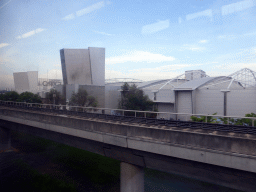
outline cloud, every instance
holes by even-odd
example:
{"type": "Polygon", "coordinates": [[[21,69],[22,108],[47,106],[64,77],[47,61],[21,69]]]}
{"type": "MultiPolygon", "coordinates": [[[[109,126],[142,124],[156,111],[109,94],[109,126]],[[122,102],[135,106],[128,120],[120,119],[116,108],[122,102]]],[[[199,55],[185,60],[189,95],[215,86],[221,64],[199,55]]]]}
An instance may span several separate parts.
{"type": "Polygon", "coordinates": [[[221,39],[232,40],[238,37],[234,35],[220,35],[216,38],[221,39]]]}
{"type": "Polygon", "coordinates": [[[124,72],[113,70],[106,70],[105,75],[106,75],[106,79],[121,78],[130,78],[139,79],[145,81],[160,79],[169,79],[177,76],[183,73],[179,72],[172,72],[174,71],[168,72],[158,72],[156,73],[153,68],[152,70],[148,71],[141,70],[139,71],[133,72],[135,71],[128,71],[124,72]]]}
{"type": "Polygon", "coordinates": [[[184,73],[185,69],[191,69],[191,67],[204,65],[202,64],[194,64],[196,65],[190,64],[175,64],[171,65],[167,65],[153,68],[145,68],[133,70],[127,70],[123,71],[111,70],[107,69],[106,72],[106,79],[119,78],[132,78],[139,79],[145,81],[153,80],[158,79],[170,79],[175,77],[184,73]]]}
{"type": "Polygon", "coordinates": [[[226,15],[231,14],[235,12],[242,11],[251,7],[255,6],[256,4],[253,0],[246,0],[242,1],[239,1],[239,2],[226,5],[225,5],[221,7],[221,11],[222,15],[226,15]]]}
{"type": "Polygon", "coordinates": [[[9,1],[0,7],[0,9],[1,9],[12,1],[13,0],[11,0],[9,1]]]}
{"type": "Polygon", "coordinates": [[[165,20],[163,21],[159,21],[155,23],[143,26],[142,29],[141,33],[144,34],[152,34],[165,29],[169,28],[169,20],[165,20]]]}
{"type": "Polygon", "coordinates": [[[204,64],[174,64],[170,65],[166,65],[158,67],[152,68],[146,68],[140,69],[130,70],[133,72],[139,72],[143,70],[143,72],[156,72],[154,73],[167,72],[175,71],[185,68],[189,68],[197,66],[201,66],[204,64]]]}
{"type": "Polygon", "coordinates": [[[207,40],[200,40],[199,43],[207,43],[209,41],[207,40]]]}
{"type": "Polygon", "coordinates": [[[179,24],[180,24],[184,21],[183,20],[180,16],[178,19],[179,24]]]}
{"type": "Polygon", "coordinates": [[[184,46],[183,44],[183,48],[182,46],[180,50],[182,51],[185,50],[198,51],[202,51],[206,49],[203,47],[202,47],[195,45],[185,44],[184,46]]]}
{"type": "Polygon", "coordinates": [[[45,30],[46,29],[39,28],[38,29],[31,31],[20,36],[15,37],[18,39],[27,38],[41,32],[45,30]]]}
{"type": "Polygon", "coordinates": [[[55,67],[61,67],[61,64],[54,64],[56,65],[52,65],[55,67]]]}
{"type": "MultiPolygon", "coordinates": [[[[10,68],[12,68],[15,64],[20,63],[16,61],[20,61],[19,55],[20,56],[18,51],[12,46],[11,48],[6,51],[6,52],[1,54],[0,56],[0,67],[1,67],[1,63],[2,64],[3,64],[9,67],[10,68]]],[[[1,68],[0,68],[0,73],[1,72],[1,68]]],[[[1,77],[1,74],[0,75],[1,77]]]]}
{"type": "Polygon", "coordinates": [[[94,32],[98,34],[109,36],[113,36],[113,34],[105,33],[106,32],[93,31],[94,32]]]}
{"type": "Polygon", "coordinates": [[[157,54],[143,51],[133,51],[126,55],[113,57],[107,58],[106,59],[106,64],[113,64],[129,62],[146,62],[148,63],[159,62],[174,61],[175,59],[174,57],[170,56],[165,56],[161,54],[157,54]]]}
{"type": "Polygon", "coordinates": [[[256,71],[256,63],[224,63],[226,64],[216,65],[212,67],[212,68],[216,70],[216,69],[225,70],[229,72],[232,70],[232,71],[235,70],[239,70],[243,68],[248,68],[252,70],[256,71]]]}
{"type": "Polygon", "coordinates": [[[246,33],[242,35],[242,37],[249,36],[255,36],[256,35],[256,31],[254,32],[246,33]]]}
{"type": "Polygon", "coordinates": [[[48,73],[39,74],[39,78],[47,78],[48,76],[48,79],[62,79],[62,70],[58,69],[51,69],[53,70],[49,70],[48,73]]]}
{"type": "Polygon", "coordinates": [[[221,35],[217,36],[218,39],[233,40],[237,38],[241,38],[255,36],[256,34],[255,30],[254,32],[250,32],[239,35],[221,35]]]}
{"type": "Polygon", "coordinates": [[[1,43],[0,46],[0,48],[2,48],[6,46],[7,46],[11,45],[7,43],[1,43]]]}
{"type": "Polygon", "coordinates": [[[94,11],[99,9],[105,6],[105,5],[104,1],[100,1],[102,2],[99,2],[88,7],[78,11],[76,11],[76,16],[79,17],[85,14],[87,14],[94,11]]]}
{"type": "Polygon", "coordinates": [[[207,16],[205,17],[210,17],[212,20],[212,14],[213,16],[212,11],[211,9],[208,9],[200,12],[199,12],[191,14],[186,15],[186,19],[189,20],[196,19],[194,18],[200,17],[207,16]]]}
{"type": "Polygon", "coordinates": [[[0,90],[6,89],[6,88],[14,90],[14,82],[13,75],[9,75],[2,73],[0,75],[0,90]]]}
{"type": "Polygon", "coordinates": [[[66,21],[74,19],[75,17],[76,16],[72,13],[73,14],[70,14],[66,16],[63,18],[61,19],[66,21]]]}
{"type": "Polygon", "coordinates": [[[231,74],[244,68],[248,68],[254,71],[256,71],[256,63],[240,63],[242,62],[237,63],[233,63],[229,62],[231,63],[226,63],[219,65],[212,66],[211,70],[208,71],[210,72],[207,72],[208,75],[213,76],[227,76],[231,74]]]}
{"type": "Polygon", "coordinates": [[[226,54],[220,56],[218,59],[219,61],[221,58],[222,63],[252,63],[256,62],[256,47],[249,47],[251,48],[240,49],[239,51],[226,54]]]}

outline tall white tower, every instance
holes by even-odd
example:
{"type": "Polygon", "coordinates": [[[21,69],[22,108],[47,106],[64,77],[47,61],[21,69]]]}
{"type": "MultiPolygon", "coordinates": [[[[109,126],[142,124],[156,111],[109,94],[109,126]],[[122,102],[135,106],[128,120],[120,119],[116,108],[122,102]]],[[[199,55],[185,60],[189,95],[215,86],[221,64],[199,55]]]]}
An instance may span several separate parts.
{"type": "Polygon", "coordinates": [[[37,93],[38,91],[38,71],[29,71],[27,72],[21,72],[13,73],[15,87],[15,91],[17,91],[19,93],[26,92],[26,91],[34,93],[37,93]]]}
{"type": "Polygon", "coordinates": [[[61,49],[60,52],[61,62],[62,68],[63,80],[64,84],[70,84],[89,85],[93,85],[104,86],[105,84],[105,48],[94,48],[90,47],[87,49],[61,49]]]}

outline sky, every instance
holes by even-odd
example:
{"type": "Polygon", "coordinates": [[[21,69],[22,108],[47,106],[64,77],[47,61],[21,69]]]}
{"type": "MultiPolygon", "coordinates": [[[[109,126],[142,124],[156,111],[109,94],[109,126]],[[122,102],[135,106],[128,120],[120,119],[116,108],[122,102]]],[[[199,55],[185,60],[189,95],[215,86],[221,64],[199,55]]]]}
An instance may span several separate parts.
{"type": "Polygon", "coordinates": [[[228,75],[245,67],[256,71],[256,0],[245,0],[241,1],[233,0],[167,0],[152,1],[148,0],[132,0],[128,1],[106,0],[46,0],[42,1],[36,0],[0,0],[0,89],[13,87],[13,72],[39,71],[39,77],[58,78],[62,79],[60,56],[60,48],[77,48],[86,49],[90,47],[105,47],[105,73],[106,79],[119,78],[133,78],[145,81],[157,79],[169,79],[182,74],[187,70],[204,70],[208,76],[228,75]]]}

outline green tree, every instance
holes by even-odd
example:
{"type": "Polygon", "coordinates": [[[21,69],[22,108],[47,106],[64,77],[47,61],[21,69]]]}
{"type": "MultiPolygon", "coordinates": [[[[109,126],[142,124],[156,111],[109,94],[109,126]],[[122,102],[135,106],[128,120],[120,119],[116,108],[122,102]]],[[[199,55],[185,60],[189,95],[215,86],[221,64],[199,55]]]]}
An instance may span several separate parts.
{"type": "Polygon", "coordinates": [[[66,102],[64,98],[61,94],[61,93],[54,89],[51,89],[46,95],[46,103],[51,104],[53,104],[55,100],[55,104],[57,105],[62,104],[62,105],[66,105],[66,102]]]}
{"type": "Polygon", "coordinates": [[[97,107],[97,103],[98,105],[96,98],[92,96],[88,96],[88,94],[86,90],[84,89],[79,88],[78,92],[77,93],[73,93],[70,99],[69,104],[69,105],[74,106],[78,106],[89,107],[87,106],[97,107]]]}
{"type": "Polygon", "coordinates": [[[42,101],[41,97],[37,94],[36,94],[29,92],[24,92],[20,94],[17,100],[19,102],[35,103],[42,103],[42,101]]]}
{"type": "MultiPolygon", "coordinates": [[[[222,120],[224,124],[229,124],[227,123],[231,124],[236,125],[241,125],[252,126],[252,119],[239,119],[229,118],[229,119],[225,117],[224,118],[220,118],[221,120],[221,122],[222,120]]],[[[256,114],[255,113],[251,113],[249,114],[245,114],[245,117],[256,117],[256,114]]],[[[254,122],[254,126],[256,126],[256,122],[254,122]]]]}
{"type": "MultiPolygon", "coordinates": [[[[198,116],[191,116],[191,120],[197,122],[206,122],[206,116],[196,117],[198,116]]],[[[211,116],[207,116],[207,123],[218,123],[217,119],[211,116]]],[[[214,113],[211,115],[215,115],[218,113],[214,113]]]]}
{"type": "MultiPolygon", "coordinates": [[[[241,125],[252,126],[252,120],[250,119],[238,119],[234,118],[220,117],[218,121],[216,118],[209,116],[207,118],[207,122],[210,123],[220,123],[234,125],[241,125]]],[[[192,121],[201,122],[205,122],[205,120],[206,116],[197,117],[195,116],[191,116],[192,121]]],[[[249,114],[245,114],[245,117],[256,117],[256,115],[255,113],[251,113],[249,114]]],[[[215,115],[218,113],[215,113],[211,115],[215,115]]],[[[256,126],[256,122],[255,121],[254,126],[256,126]]]]}
{"type": "MultiPolygon", "coordinates": [[[[128,83],[124,83],[124,84],[121,88],[121,99],[119,102],[119,108],[121,109],[130,110],[149,111],[156,111],[158,110],[154,110],[154,102],[150,100],[148,96],[143,93],[145,92],[141,89],[140,89],[134,84],[130,86],[128,83]]],[[[126,113],[126,115],[129,115],[131,113],[126,113]]],[[[142,113],[141,115],[143,115],[142,113]]]]}
{"type": "Polygon", "coordinates": [[[11,91],[9,92],[4,93],[6,94],[2,94],[1,99],[5,101],[17,101],[18,97],[19,99],[19,94],[15,91],[11,91]]]}

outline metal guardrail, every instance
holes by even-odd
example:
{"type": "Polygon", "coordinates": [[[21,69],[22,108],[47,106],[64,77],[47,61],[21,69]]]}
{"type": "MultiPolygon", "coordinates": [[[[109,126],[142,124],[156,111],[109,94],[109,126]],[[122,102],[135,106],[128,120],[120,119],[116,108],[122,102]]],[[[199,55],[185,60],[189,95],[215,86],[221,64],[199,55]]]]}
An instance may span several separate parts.
{"type": "Polygon", "coordinates": [[[21,102],[5,101],[0,101],[0,105],[22,109],[26,109],[30,110],[37,111],[67,115],[71,115],[89,118],[97,118],[111,120],[121,121],[134,123],[147,124],[164,125],[170,127],[188,128],[195,129],[214,130],[216,131],[231,132],[249,134],[256,134],[256,129],[254,126],[255,117],[245,117],[233,116],[213,115],[199,114],[183,113],[156,112],[150,111],[140,111],[132,110],[114,109],[106,108],[86,107],[77,106],[59,105],[50,104],[30,103],[21,102]],[[220,117],[227,118],[229,123],[229,118],[246,119],[252,119],[252,126],[235,125],[231,124],[227,124],[207,123],[207,117],[220,117]],[[165,115],[169,116],[174,115],[182,115],[186,117],[186,121],[191,116],[206,116],[206,121],[204,122],[183,121],[170,119],[164,119],[159,115],[165,115]],[[127,116],[127,112],[129,113],[127,116]]]}

